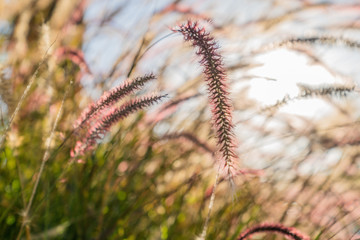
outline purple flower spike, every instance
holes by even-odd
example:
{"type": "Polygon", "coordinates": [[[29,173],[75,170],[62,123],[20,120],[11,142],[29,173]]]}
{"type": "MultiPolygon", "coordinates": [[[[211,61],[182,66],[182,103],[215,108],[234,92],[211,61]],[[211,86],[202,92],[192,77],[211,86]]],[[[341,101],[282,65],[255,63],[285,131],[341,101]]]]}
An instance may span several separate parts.
{"type": "Polygon", "coordinates": [[[184,37],[185,41],[190,41],[197,50],[196,54],[201,57],[200,58],[199,62],[203,68],[203,71],[208,88],[209,96],[209,100],[212,112],[213,126],[215,130],[217,138],[218,151],[220,156],[221,164],[226,173],[230,177],[230,181],[233,176],[233,171],[237,168],[238,158],[236,154],[235,155],[236,142],[233,130],[232,115],[232,106],[228,95],[227,74],[224,68],[222,57],[218,52],[218,46],[213,37],[195,22],[188,21],[187,23],[173,29],[173,31],[182,33],[184,37]]]}
{"type": "Polygon", "coordinates": [[[283,235],[289,239],[298,240],[309,240],[311,239],[307,236],[303,234],[296,229],[291,227],[286,227],[281,224],[267,223],[263,223],[265,224],[260,224],[250,228],[241,233],[237,240],[242,240],[249,239],[249,237],[257,233],[270,232],[278,233],[283,235]]]}

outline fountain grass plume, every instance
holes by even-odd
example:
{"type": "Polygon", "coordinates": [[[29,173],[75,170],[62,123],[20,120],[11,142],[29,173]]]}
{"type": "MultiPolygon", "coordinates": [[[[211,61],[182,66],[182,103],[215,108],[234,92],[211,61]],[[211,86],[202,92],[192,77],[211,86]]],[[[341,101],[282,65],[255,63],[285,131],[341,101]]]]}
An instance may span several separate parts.
{"type": "Polygon", "coordinates": [[[250,228],[249,228],[242,233],[240,235],[237,239],[238,240],[242,240],[249,239],[249,237],[255,234],[267,232],[271,232],[281,234],[285,236],[286,238],[296,240],[310,240],[310,237],[307,236],[300,232],[295,228],[289,227],[287,227],[281,224],[275,223],[263,223],[250,228]]]}
{"type": "Polygon", "coordinates": [[[204,73],[209,95],[209,101],[212,112],[212,120],[217,139],[218,151],[222,168],[229,177],[229,179],[232,179],[233,171],[237,168],[238,158],[235,153],[236,143],[233,130],[232,115],[232,106],[229,97],[227,79],[227,74],[224,67],[222,57],[218,51],[219,47],[213,37],[202,27],[196,22],[188,21],[188,22],[173,29],[173,31],[181,33],[183,36],[185,41],[189,41],[197,50],[196,54],[200,57],[199,63],[203,68],[203,73],[204,73]]]}
{"type": "Polygon", "coordinates": [[[154,104],[166,96],[167,95],[153,95],[149,96],[146,96],[142,98],[136,98],[125,103],[119,107],[114,107],[110,108],[107,112],[97,119],[94,125],[89,129],[87,133],[82,139],[77,142],[75,147],[71,154],[74,158],[74,156],[84,155],[86,151],[93,149],[97,142],[99,140],[109,131],[112,126],[121,120],[125,118],[131,114],[146,107],[148,107],[154,104]]]}
{"type": "Polygon", "coordinates": [[[82,113],[80,118],[76,121],[75,128],[83,127],[89,120],[89,119],[93,118],[104,109],[110,107],[124,97],[139,89],[144,86],[144,84],[151,80],[155,79],[155,76],[152,74],[147,74],[136,78],[132,81],[126,81],[121,85],[110,90],[110,91],[106,92],[102,95],[98,101],[92,104],[86,109],[82,113]]]}

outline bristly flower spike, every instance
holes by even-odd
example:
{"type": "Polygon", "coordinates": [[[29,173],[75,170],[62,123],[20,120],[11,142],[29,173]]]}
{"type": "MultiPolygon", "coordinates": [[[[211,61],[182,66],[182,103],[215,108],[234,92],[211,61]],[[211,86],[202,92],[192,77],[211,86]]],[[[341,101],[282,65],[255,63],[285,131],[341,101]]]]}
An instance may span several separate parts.
{"type": "Polygon", "coordinates": [[[130,114],[142,109],[148,107],[157,102],[168,95],[151,95],[153,96],[148,96],[138,99],[131,100],[125,103],[119,107],[113,107],[105,114],[101,118],[97,120],[93,127],[89,128],[87,135],[81,140],[77,142],[75,147],[72,153],[73,156],[83,155],[87,151],[92,149],[96,144],[97,140],[101,139],[109,130],[111,126],[130,115],[130,114]]]}
{"type": "Polygon", "coordinates": [[[217,139],[218,150],[220,154],[221,164],[223,166],[226,173],[232,182],[233,172],[236,168],[238,158],[235,153],[236,143],[233,129],[232,116],[232,106],[228,95],[227,74],[224,68],[222,57],[218,51],[218,45],[214,39],[204,28],[199,26],[197,22],[188,21],[187,23],[173,29],[173,31],[181,33],[184,37],[185,41],[190,41],[197,50],[196,54],[201,57],[200,58],[199,62],[203,68],[203,70],[209,93],[209,100],[212,112],[212,119],[217,139]]]}
{"type": "Polygon", "coordinates": [[[310,237],[305,235],[297,230],[296,228],[288,227],[285,226],[281,224],[265,223],[263,223],[250,228],[241,233],[237,240],[242,240],[249,239],[250,236],[254,235],[259,233],[270,232],[281,234],[290,239],[295,240],[310,240],[310,237]]]}
{"type": "Polygon", "coordinates": [[[136,77],[133,81],[125,82],[121,85],[110,90],[102,95],[98,101],[90,105],[87,109],[83,111],[80,118],[76,121],[75,129],[83,126],[90,118],[94,118],[100,111],[106,108],[110,107],[119,101],[119,100],[128,95],[136,90],[140,89],[145,83],[156,78],[153,74],[148,74],[141,77],[136,77]]]}

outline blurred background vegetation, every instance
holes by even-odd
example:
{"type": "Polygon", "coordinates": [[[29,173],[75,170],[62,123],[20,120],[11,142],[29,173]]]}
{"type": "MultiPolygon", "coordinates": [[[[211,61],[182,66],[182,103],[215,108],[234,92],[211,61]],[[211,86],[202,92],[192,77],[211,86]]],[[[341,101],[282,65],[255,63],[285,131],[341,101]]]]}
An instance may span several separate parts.
{"type": "MultiPolygon", "coordinates": [[[[189,19],[202,21],[218,40],[229,75],[240,164],[246,173],[237,175],[235,193],[230,189],[226,179],[222,179],[216,193],[214,211],[210,219],[207,239],[235,239],[241,231],[257,223],[273,222],[296,228],[315,239],[358,239],[360,235],[360,147],[358,84],[360,80],[359,62],[360,26],[358,1],[242,0],[205,1],[201,0],[136,0],[132,1],[70,0],[1,0],[0,5],[0,123],[1,136],[0,159],[0,239],[194,239],[201,233],[216,173],[216,149],[204,82],[193,49],[183,43],[180,35],[171,33],[170,28],[189,19]],[[166,101],[130,117],[116,125],[95,150],[75,161],[69,157],[78,137],[71,134],[75,122],[85,107],[107,90],[123,81],[152,71],[158,78],[139,93],[156,91],[170,94],[166,101]],[[40,172],[39,184],[29,208],[30,199],[40,172]]],[[[273,235],[260,235],[260,239],[282,239],[273,235]]]]}

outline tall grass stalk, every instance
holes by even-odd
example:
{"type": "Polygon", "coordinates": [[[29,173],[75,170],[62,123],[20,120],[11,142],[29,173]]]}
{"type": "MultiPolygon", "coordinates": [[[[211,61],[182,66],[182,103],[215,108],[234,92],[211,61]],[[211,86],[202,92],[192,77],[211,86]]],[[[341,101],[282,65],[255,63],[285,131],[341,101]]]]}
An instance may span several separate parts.
{"type": "Polygon", "coordinates": [[[1,149],[3,144],[6,137],[7,132],[10,128],[14,119],[17,115],[20,109],[33,84],[35,80],[38,75],[39,70],[42,65],[47,61],[48,55],[49,52],[51,48],[55,43],[57,39],[55,39],[47,49],[42,58],[42,59],[36,68],[36,69],[32,75],[19,101],[18,102],[16,107],[8,122],[4,131],[0,139],[0,149],[1,149]]]}
{"type": "Polygon", "coordinates": [[[210,199],[208,209],[207,217],[206,217],[202,232],[198,240],[205,240],[206,238],[207,231],[210,219],[214,204],[216,192],[216,189],[219,183],[220,169],[221,165],[219,165],[219,168],[216,175],[215,183],[214,183],[210,199]]]}
{"type": "MultiPolygon", "coordinates": [[[[43,156],[39,170],[39,171],[36,176],[37,176],[32,191],[28,204],[26,206],[25,210],[22,215],[23,215],[23,219],[17,239],[19,240],[22,234],[23,229],[25,225],[29,224],[29,213],[35,196],[37,191],[41,176],[42,176],[45,166],[45,165],[49,158],[50,154],[50,146],[54,136],[54,133],[56,129],[61,116],[65,100],[66,99],[72,85],[73,85],[73,81],[71,81],[64,95],[58,112],[54,123],[49,136],[46,141],[46,149],[43,156]]],[[[29,235],[28,231],[27,233],[27,237],[29,235]]]]}
{"type": "Polygon", "coordinates": [[[212,36],[206,31],[204,27],[199,26],[200,23],[188,21],[188,22],[173,29],[173,31],[182,33],[185,41],[190,41],[197,50],[196,54],[200,57],[199,64],[203,67],[203,71],[208,88],[209,100],[212,112],[212,119],[213,127],[215,131],[217,139],[218,157],[220,158],[219,165],[213,189],[208,208],[208,212],[202,232],[200,236],[201,240],[205,240],[209,221],[215,198],[215,191],[217,186],[220,173],[223,169],[227,177],[232,188],[234,172],[237,167],[238,162],[238,158],[235,152],[236,143],[233,131],[232,114],[232,106],[229,97],[227,79],[227,74],[223,62],[222,57],[218,51],[218,45],[212,36]]]}

